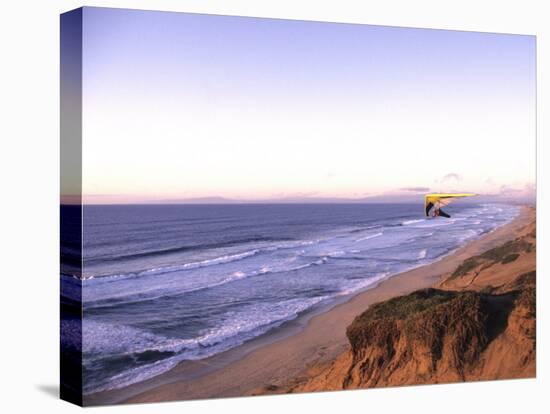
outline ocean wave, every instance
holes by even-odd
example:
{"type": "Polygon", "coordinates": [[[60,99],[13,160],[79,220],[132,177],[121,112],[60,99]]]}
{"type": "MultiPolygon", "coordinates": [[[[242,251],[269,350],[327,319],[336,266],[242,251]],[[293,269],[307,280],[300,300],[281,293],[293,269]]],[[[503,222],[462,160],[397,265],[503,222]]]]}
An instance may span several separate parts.
{"type": "Polygon", "coordinates": [[[149,250],[127,254],[98,256],[87,258],[85,258],[85,264],[90,265],[95,263],[136,259],[140,258],[162,256],[175,253],[179,253],[193,251],[208,250],[231,247],[241,245],[253,243],[265,242],[286,241],[284,240],[267,237],[252,237],[250,238],[230,240],[225,242],[207,243],[196,245],[189,245],[177,246],[163,249],[149,250]]]}
{"type": "MultiPolygon", "coordinates": [[[[147,289],[129,294],[126,291],[97,299],[84,298],[83,305],[86,310],[110,308],[154,301],[165,298],[174,298],[186,294],[192,293],[217,287],[249,277],[258,276],[269,274],[289,273],[315,266],[319,266],[324,264],[329,260],[329,256],[323,256],[311,262],[296,266],[276,268],[272,266],[263,266],[259,269],[247,272],[240,270],[235,271],[219,280],[206,283],[198,286],[159,288],[147,289]]],[[[84,291],[85,296],[91,293],[88,291],[84,291]]]]}
{"type": "Polygon", "coordinates": [[[408,225],[412,224],[427,221],[424,219],[414,219],[412,220],[407,220],[402,222],[401,224],[404,225],[408,225]]]}
{"type": "Polygon", "coordinates": [[[361,279],[357,282],[341,289],[335,296],[345,296],[366,288],[375,284],[391,274],[387,272],[384,272],[372,277],[361,279]]]}
{"type": "Polygon", "coordinates": [[[266,252],[272,252],[284,249],[293,249],[297,247],[310,246],[319,243],[320,239],[314,240],[306,240],[294,241],[261,248],[257,248],[252,250],[233,254],[225,255],[211,259],[174,265],[166,266],[126,273],[113,274],[95,275],[91,274],[80,278],[83,280],[90,280],[95,279],[95,282],[101,283],[116,279],[130,278],[144,276],[158,275],[175,272],[191,270],[203,267],[224,264],[240,260],[266,252]]]}
{"type": "Polygon", "coordinates": [[[382,236],[383,234],[383,232],[380,232],[378,233],[366,236],[363,237],[355,240],[357,242],[359,242],[371,239],[377,237],[382,236]]]}
{"type": "Polygon", "coordinates": [[[445,219],[445,221],[441,220],[428,221],[426,220],[427,223],[425,224],[413,226],[413,227],[418,228],[430,228],[443,227],[455,224],[456,220],[454,219],[445,219]]]}
{"type": "Polygon", "coordinates": [[[202,261],[186,263],[181,265],[178,265],[162,267],[146,270],[138,273],[139,276],[153,275],[161,273],[166,273],[199,268],[202,267],[224,264],[240,260],[254,256],[261,252],[260,248],[231,255],[226,255],[212,259],[202,260],[202,261]]]}
{"type": "Polygon", "coordinates": [[[226,255],[210,259],[194,262],[185,263],[180,265],[175,265],[159,267],[136,272],[104,275],[91,275],[83,276],[81,279],[85,281],[94,281],[94,283],[101,283],[128,278],[144,276],[157,275],[187,270],[195,269],[203,267],[229,263],[247,258],[255,255],[259,253],[261,249],[252,250],[230,255],[226,255]]]}
{"type": "Polygon", "coordinates": [[[381,225],[370,225],[372,226],[363,227],[354,229],[348,232],[351,234],[362,232],[366,231],[364,230],[368,230],[384,227],[381,225]]]}
{"type": "Polygon", "coordinates": [[[83,307],[88,310],[93,309],[106,308],[155,301],[163,298],[176,297],[181,295],[221,286],[244,278],[250,275],[240,271],[236,271],[220,280],[202,285],[184,288],[180,288],[176,291],[169,289],[161,288],[142,291],[131,294],[122,293],[94,300],[87,298],[83,301],[83,307]],[[151,294],[151,290],[160,292],[157,295],[151,294]]]}
{"type": "Polygon", "coordinates": [[[299,298],[268,304],[255,304],[241,310],[224,321],[220,326],[213,328],[194,338],[171,338],[128,326],[111,324],[87,319],[83,322],[84,366],[90,368],[101,362],[101,360],[114,355],[123,356],[142,354],[149,351],[178,354],[172,357],[129,369],[107,378],[103,377],[100,383],[88,383],[84,389],[85,394],[119,388],[153,377],[174,367],[179,361],[203,359],[237,346],[286,322],[294,319],[302,312],[328,298],[328,295],[309,298],[299,298]]]}

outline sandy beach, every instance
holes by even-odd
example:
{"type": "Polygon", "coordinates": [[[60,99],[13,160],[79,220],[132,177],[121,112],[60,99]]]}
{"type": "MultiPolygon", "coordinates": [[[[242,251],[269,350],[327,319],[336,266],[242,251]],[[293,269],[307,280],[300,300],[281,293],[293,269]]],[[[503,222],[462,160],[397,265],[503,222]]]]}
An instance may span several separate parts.
{"type": "Polygon", "coordinates": [[[170,371],[148,380],[120,389],[93,394],[85,397],[85,405],[95,405],[229,397],[257,394],[261,390],[275,390],[303,374],[315,366],[321,366],[334,359],[348,347],[346,329],[356,317],[373,304],[420,289],[437,285],[447,275],[468,259],[518,236],[526,225],[534,221],[536,211],[529,207],[523,207],[520,214],[511,222],[471,242],[449,255],[434,263],[393,276],[366,290],[351,297],[342,298],[342,302],[323,308],[319,308],[292,321],[239,347],[199,361],[184,361],[170,371]]]}

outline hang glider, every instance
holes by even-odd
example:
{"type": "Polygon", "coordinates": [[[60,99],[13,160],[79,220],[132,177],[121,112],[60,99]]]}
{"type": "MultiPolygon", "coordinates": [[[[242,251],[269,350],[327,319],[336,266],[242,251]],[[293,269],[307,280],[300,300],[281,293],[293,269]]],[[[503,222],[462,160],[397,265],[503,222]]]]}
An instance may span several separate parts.
{"type": "Polygon", "coordinates": [[[430,211],[433,207],[434,210],[432,214],[433,217],[441,216],[443,217],[450,218],[451,216],[442,210],[441,207],[445,206],[461,198],[466,197],[474,196],[477,194],[469,193],[432,193],[425,196],[425,210],[426,216],[430,216],[430,211]]]}

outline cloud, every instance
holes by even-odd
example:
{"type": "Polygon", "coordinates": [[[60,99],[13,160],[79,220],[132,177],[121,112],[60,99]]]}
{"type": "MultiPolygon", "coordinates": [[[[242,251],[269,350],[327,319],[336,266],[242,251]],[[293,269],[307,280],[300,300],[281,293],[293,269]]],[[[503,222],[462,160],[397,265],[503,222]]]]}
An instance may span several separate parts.
{"type": "Polygon", "coordinates": [[[287,193],[283,192],[275,193],[270,197],[268,198],[277,199],[305,199],[317,196],[319,193],[315,191],[311,191],[307,192],[295,192],[287,193]]]}
{"type": "Polygon", "coordinates": [[[510,187],[512,186],[502,185],[500,188],[499,194],[502,195],[514,195],[520,193],[522,190],[518,188],[510,187]]]}
{"type": "Polygon", "coordinates": [[[411,192],[422,193],[429,192],[431,188],[427,187],[405,187],[398,190],[402,191],[411,192]]]}
{"type": "Polygon", "coordinates": [[[527,183],[523,185],[502,185],[499,189],[498,193],[494,195],[500,199],[523,200],[534,200],[536,197],[536,186],[532,183],[527,183]]]}
{"type": "Polygon", "coordinates": [[[448,173],[441,179],[441,183],[446,183],[454,181],[457,182],[462,181],[462,177],[460,174],[456,173],[448,173]]]}
{"type": "Polygon", "coordinates": [[[534,184],[529,184],[529,183],[519,187],[504,185],[503,184],[500,188],[500,195],[509,195],[528,194],[532,194],[536,192],[536,188],[534,184]]]}

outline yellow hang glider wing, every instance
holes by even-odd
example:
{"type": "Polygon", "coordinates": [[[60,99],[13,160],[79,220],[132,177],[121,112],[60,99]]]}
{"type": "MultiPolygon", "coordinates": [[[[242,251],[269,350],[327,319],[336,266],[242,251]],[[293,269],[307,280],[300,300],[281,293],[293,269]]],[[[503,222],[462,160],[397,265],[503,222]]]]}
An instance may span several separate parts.
{"type": "MultiPolygon", "coordinates": [[[[460,198],[474,196],[477,194],[469,193],[433,193],[425,195],[425,212],[428,217],[430,210],[435,206],[438,212],[442,212],[440,208],[447,205],[460,198]]],[[[451,217],[444,213],[443,212],[442,216],[447,217],[451,217]]]]}

